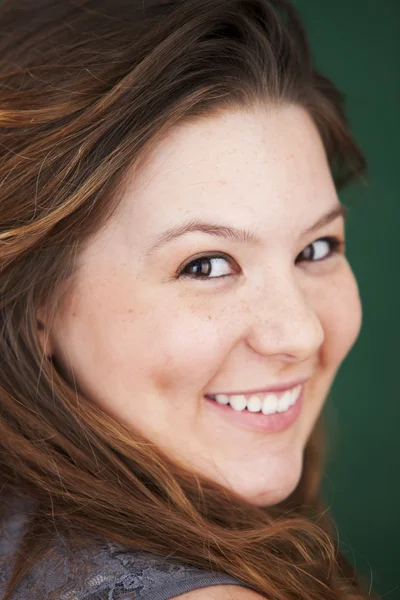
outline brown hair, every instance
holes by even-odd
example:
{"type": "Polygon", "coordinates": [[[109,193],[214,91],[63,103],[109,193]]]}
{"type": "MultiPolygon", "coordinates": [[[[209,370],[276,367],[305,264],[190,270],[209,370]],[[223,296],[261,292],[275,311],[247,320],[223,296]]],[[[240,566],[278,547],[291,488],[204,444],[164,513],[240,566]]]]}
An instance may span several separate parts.
{"type": "Polygon", "coordinates": [[[5,0],[0,6],[0,331],[0,467],[3,509],[9,492],[35,499],[38,506],[22,544],[4,600],[8,600],[19,581],[45,552],[53,533],[63,534],[72,546],[84,546],[91,539],[104,539],[202,568],[229,573],[271,600],[351,599],[369,597],[356,581],[355,572],[339,551],[334,525],[318,490],[323,462],[323,432],[320,418],[306,446],[301,481],[287,500],[269,508],[253,506],[213,481],[196,476],[173,462],[147,438],[115,421],[69,385],[54,360],[46,360],[37,335],[37,310],[43,303],[52,315],[68,285],[73,285],[74,261],[84,243],[106,222],[118,205],[127,178],[175,124],[210,116],[231,108],[293,103],[305,106],[319,129],[337,187],[364,173],[366,162],[348,130],[340,91],[313,67],[307,39],[295,9],[285,0],[167,0],[5,0]]]}

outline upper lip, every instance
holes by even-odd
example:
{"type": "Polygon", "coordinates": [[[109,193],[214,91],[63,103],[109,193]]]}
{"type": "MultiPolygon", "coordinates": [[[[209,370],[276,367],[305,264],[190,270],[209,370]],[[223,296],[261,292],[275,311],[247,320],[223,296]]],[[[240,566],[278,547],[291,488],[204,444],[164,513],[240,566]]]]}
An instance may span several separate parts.
{"type": "Polygon", "coordinates": [[[299,385],[304,383],[310,379],[308,378],[302,379],[286,383],[273,385],[267,388],[261,388],[250,390],[230,392],[218,392],[207,394],[205,396],[228,395],[247,395],[263,393],[271,393],[285,391],[293,388],[299,385]]]}

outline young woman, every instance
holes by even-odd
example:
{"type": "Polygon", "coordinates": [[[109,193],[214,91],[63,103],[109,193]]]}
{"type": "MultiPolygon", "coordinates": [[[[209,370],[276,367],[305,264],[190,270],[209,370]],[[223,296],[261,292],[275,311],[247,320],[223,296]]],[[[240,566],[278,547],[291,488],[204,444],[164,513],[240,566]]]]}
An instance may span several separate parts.
{"type": "Polygon", "coordinates": [[[360,332],[361,308],[356,281],[345,255],[344,210],[336,190],[365,171],[365,161],[347,126],[339,90],[313,67],[307,39],[294,8],[285,0],[5,0],[0,6],[0,216],[0,348],[1,592],[3,600],[187,599],[350,600],[370,597],[340,552],[331,519],[319,491],[324,441],[321,412],[336,374],[360,332]]]}

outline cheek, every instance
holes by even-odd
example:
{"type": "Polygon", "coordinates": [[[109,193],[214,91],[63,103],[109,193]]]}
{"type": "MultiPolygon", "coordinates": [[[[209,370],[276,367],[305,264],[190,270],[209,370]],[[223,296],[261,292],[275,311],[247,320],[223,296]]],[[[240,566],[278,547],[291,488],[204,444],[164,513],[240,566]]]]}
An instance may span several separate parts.
{"type": "Polygon", "coordinates": [[[112,390],[124,393],[132,389],[151,393],[155,391],[162,394],[187,390],[199,392],[215,374],[229,349],[229,337],[222,317],[197,305],[192,307],[186,303],[180,303],[178,310],[176,298],[164,293],[162,300],[156,295],[143,294],[131,289],[125,289],[121,281],[119,286],[96,285],[92,281],[89,289],[83,285],[74,300],[66,303],[58,321],[58,356],[66,366],[71,380],[69,365],[73,367],[75,380],[81,390],[94,398],[105,396],[112,390]],[[93,304],[93,293],[97,301],[93,304]]]}
{"type": "Polygon", "coordinates": [[[180,310],[166,315],[153,313],[152,318],[157,320],[157,337],[153,338],[152,347],[146,359],[147,368],[158,388],[165,392],[173,390],[198,390],[204,387],[213,376],[226,356],[229,337],[219,321],[215,316],[192,312],[185,310],[180,310]]]}
{"type": "Polygon", "coordinates": [[[327,294],[321,299],[319,309],[320,318],[325,332],[325,341],[324,345],[325,353],[325,360],[331,364],[339,366],[339,364],[349,352],[356,341],[360,332],[362,321],[362,307],[357,283],[349,266],[329,287],[329,294],[327,294]]]}

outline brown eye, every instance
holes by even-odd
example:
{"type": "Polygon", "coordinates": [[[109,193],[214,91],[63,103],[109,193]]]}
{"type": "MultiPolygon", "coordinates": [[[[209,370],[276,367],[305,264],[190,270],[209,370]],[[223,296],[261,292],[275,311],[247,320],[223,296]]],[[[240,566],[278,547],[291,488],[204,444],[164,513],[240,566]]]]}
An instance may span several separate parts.
{"type": "Polygon", "coordinates": [[[317,240],[305,248],[305,250],[298,256],[304,256],[295,262],[300,262],[304,260],[311,262],[318,262],[326,259],[339,252],[342,247],[344,246],[344,242],[335,237],[327,237],[317,240]]]}
{"type": "Polygon", "coordinates": [[[229,260],[225,257],[218,255],[207,255],[209,256],[204,256],[194,259],[181,269],[178,274],[179,277],[187,277],[195,279],[213,279],[225,277],[231,275],[231,267],[229,267],[229,260]]]}

